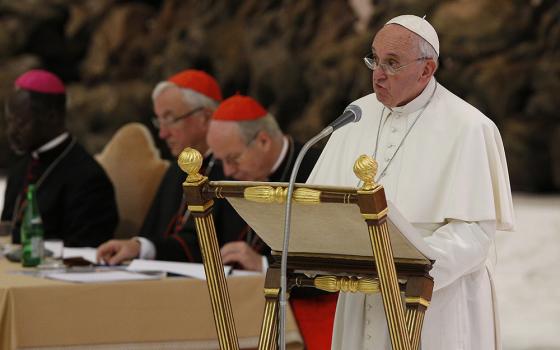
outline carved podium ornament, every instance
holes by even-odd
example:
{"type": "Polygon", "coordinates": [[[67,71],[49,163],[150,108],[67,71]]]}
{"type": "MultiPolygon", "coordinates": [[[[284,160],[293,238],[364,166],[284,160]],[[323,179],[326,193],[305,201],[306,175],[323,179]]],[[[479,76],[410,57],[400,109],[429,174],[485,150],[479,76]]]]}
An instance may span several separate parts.
{"type": "Polygon", "coordinates": [[[371,157],[367,155],[361,155],[355,162],[353,169],[356,176],[363,182],[362,191],[368,191],[373,190],[375,184],[374,180],[377,172],[378,166],[377,162],[371,157]]]}
{"type": "Polygon", "coordinates": [[[186,183],[194,183],[199,181],[203,179],[203,176],[199,172],[202,166],[203,162],[203,158],[201,154],[196,150],[192,148],[185,148],[180,154],[178,158],[178,164],[181,169],[188,174],[186,181],[186,183]]]}

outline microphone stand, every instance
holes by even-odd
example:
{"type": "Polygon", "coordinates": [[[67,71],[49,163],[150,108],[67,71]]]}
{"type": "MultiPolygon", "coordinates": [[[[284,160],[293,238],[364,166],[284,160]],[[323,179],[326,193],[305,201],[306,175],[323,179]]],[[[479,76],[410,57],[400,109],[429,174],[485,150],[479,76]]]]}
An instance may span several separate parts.
{"type": "Polygon", "coordinates": [[[309,149],[319,141],[325,137],[329,136],[334,130],[333,126],[328,126],[318,134],[307,142],[304,145],[295,161],[291,174],[289,182],[286,203],[285,220],[283,244],[283,248],[281,258],[280,294],[279,299],[279,350],[286,350],[285,327],[286,320],[287,288],[287,258],[289,246],[289,241],[291,226],[291,217],[292,197],[296,179],[302,160],[309,149]]]}

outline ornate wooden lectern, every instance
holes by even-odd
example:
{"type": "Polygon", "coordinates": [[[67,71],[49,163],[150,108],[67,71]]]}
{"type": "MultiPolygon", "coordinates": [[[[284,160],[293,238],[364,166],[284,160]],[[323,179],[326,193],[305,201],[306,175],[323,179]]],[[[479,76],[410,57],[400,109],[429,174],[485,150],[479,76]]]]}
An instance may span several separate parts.
{"type": "MultiPolygon", "coordinates": [[[[295,287],[313,287],[332,292],[338,291],[368,293],[381,293],[393,350],[418,350],[424,314],[432,295],[433,281],[429,274],[433,261],[417,251],[395,226],[387,220],[388,208],[383,187],[373,181],[378,166],[371,157],[362,156],[355,161],[354,172],[364,185],[359,189],[315,186],[297,184],[293,196],[294,203],[304,206],[325,207],[332,218],[338,216],[346,219],[346,223],[364,220],[369,233],[368,244],[358,244],[368,235],[348,235],[346,240],[336,225],[318,226],[300,219],[299,231],[325,232],[324,239],[312,241],[306,239],[304,235],[292,236],[288,261],[288,289],[295,287]]],[[[277,349],[277,330],[278,301],[280,290],[280,252],[278,224],[258,223],[254,226],[255,217],[261,215],[270,218],[282,216],[282,208],[287,196],[287,184],[274,183],[212,182],[198,173],[202,163],[202,156],[196,150],[187,148],[179,156],[179,165],[189,175],[183,185],[189,209],[195,219],[219,341],[221,349],[239,349],[234,321],[212,215],[213,198],[227,198],[243,217],[273,250],[272,261],[266,277],[264,292],[266,300],[264,316],[259,343],[259,350],[277,349]]]]}

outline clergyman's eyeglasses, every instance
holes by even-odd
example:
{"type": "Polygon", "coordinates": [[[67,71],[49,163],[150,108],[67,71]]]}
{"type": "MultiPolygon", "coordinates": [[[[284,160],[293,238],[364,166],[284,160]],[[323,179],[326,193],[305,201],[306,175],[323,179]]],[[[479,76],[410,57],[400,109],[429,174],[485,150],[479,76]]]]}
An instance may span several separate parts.
{"type": "Polygon", "coordinates": [[[152,118],[152,122],[153,126],[157,129],[161,129],[163,127],[168,127],[172,126],[178,122],[179,121],[189,117],[202,110],[203,110],[203,107],[198,107],[180,116],[175,117],[171,116],[169,116],[165,118],[157,119],[159,118],[152,118]]]}

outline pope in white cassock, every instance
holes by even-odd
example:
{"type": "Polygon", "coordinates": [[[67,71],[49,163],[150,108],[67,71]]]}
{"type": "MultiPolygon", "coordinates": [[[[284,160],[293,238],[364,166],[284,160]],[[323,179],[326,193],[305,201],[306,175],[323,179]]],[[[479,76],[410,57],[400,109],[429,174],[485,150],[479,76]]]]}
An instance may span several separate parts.
{"type": "MultiPolygon", "coordinates": [[[[387,197],[414,226],[437,255],[431,274],[435,283],[433,296],[424,321],[421,343],[422,350],[492,350],[501,348],[491,265],[495,230],[513,230],[514,218],[507,167],[500,134],[494,123],[473,107],[440,85],[433,76],[438,64],[439,40],[434,28],[425,20],[417,16],[405,15],[390,20],[376,35],[372,44],[372,54],[364,59],[369,68],[373,70],[373,87],[375,92],[352,102],[362,108],[362,120],[338,130],[331,136],[307,183],[343,186],[359,186],[352,169],[354,161],[362,154],[371,154],[378,161],[379,171],[376,180],[384,186],[387,197]]],[[[390,349],[391,345],[380,295],[340,293],[334,326],[332,349],[390,349]]]]}

